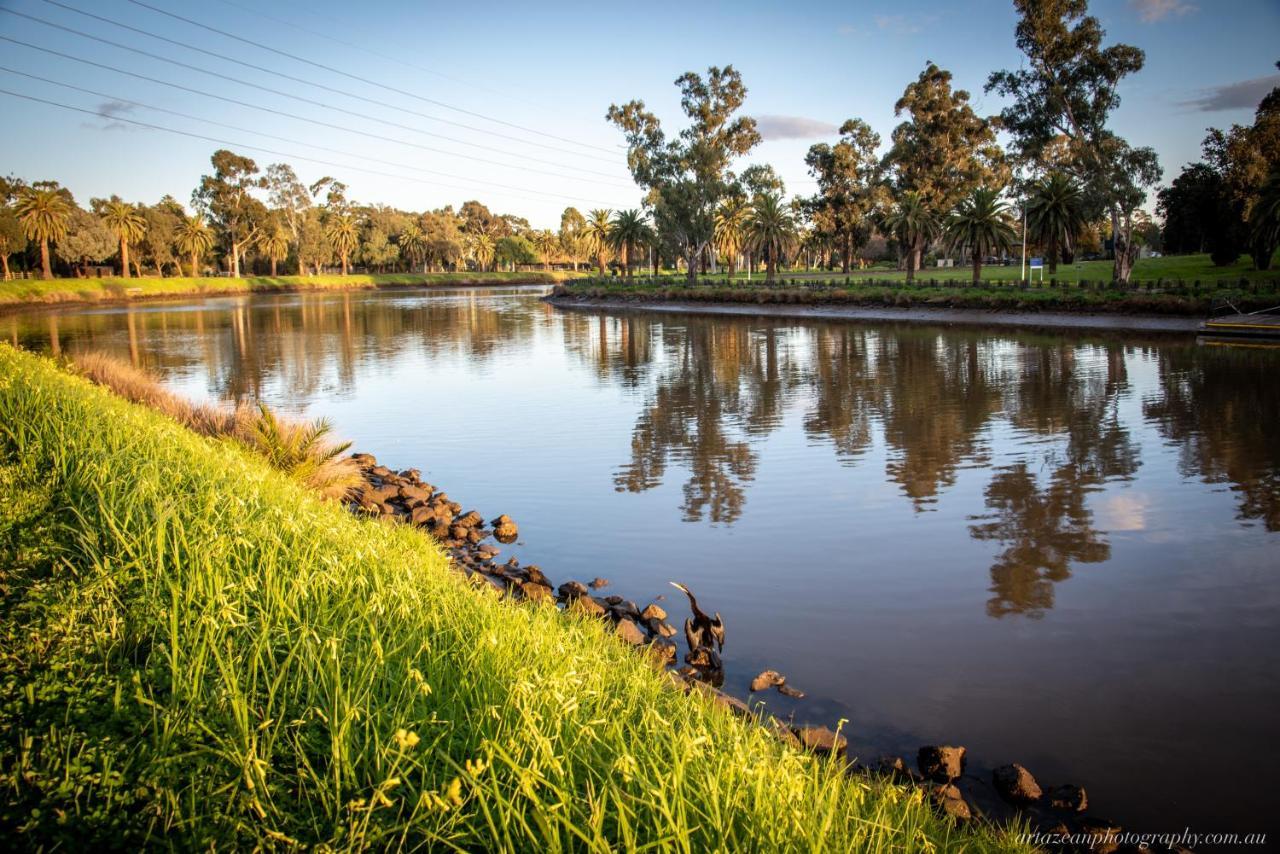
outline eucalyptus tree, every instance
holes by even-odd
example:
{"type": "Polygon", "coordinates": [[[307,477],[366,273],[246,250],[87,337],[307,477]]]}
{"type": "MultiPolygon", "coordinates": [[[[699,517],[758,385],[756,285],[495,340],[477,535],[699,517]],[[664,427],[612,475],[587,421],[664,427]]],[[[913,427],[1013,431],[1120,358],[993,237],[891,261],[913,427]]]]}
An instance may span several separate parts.
{"type": "Polygon", "coordinates": [[[818,193],[805,203],[815,221],[815,228],[828,234],[838,247],[844,274],[849,272],[854,253],[870,236],[870,217],[876,206],[881,180],[881,167],[876,154],[881,141],[879,136],[861,119],[849,119],[840,127],[840,139],[833,145],[822,143],[811,146],[804,161],[818,184],[818,193]]]}
{"type": "Polygon", "coordinates": [[[626,278],[631,278],[636,247],[650,241],[650,230],[645,213],[638,209],[629,209],[617,212],[611,222],[609,237],[611,246],[619,250],[626,278]]]}
{"type": "Polygon", "coordinates": [[[203,215],[197,214],[183,218],[175,233],[175,244],[180,251],[189,256],[191,264],[191,277],[199,277],[199,259],[214,247],[215,237],[203,215]]]}
{"type": "Polygon", "coordinates": [[[926,203],[921,193],[914,191],[907,191],[900,194],[895,204],[884,217],[883,227],[895,236],[904,255],[907,282],[913,281],[917,260],[915,248],[924,246],[938,235],[939,229],[938,219],[926,203]]]}
{"type": "Polygon", "coordinates": [[[1078,185],[1067,175],[1061,172],[1055,172],[1033,185],[1026,209],[1026,219],[1027,227],[1033,239],[1047,247],[1050,275],[1056,274],[1060,255],[1063,251],[1074,252],[1074,240],[1086,223],[1083,195],[1078,185]]]}
{"type": "Polygon", "coordinates": [[[268,219],[266,207],[252,192],[267,187],[266,179],[260,176],[258,167],[252,159],[235,154],[228,150],[220,149],[211,156],[213,174],[202,176],[200,184],[193,193],[192,204],[198,212],[207,216],[221,233],[227,244],[230,258],[230,271],[233,277],[240,277],[241,260],[245,252],[254,245],[266,226],[268,219]]]}
{"type": "MultiPolygon", "coordinates": [[[[970,95],[966,90],[951,88],[952,74],[930,61],[916,80],[909,84],[895,106],[895,116],[907,115],[908,119],[896,126],[891,135],[891,147],[884,159],[884,165],[891,173],[896,190],[917,193],[920,202],[934,218],[941,219],[976,188],[982,186],[1002,186],[1008,182],[1010,171],[1003,152],[996,139],[994,122],[976,114],[969,103],[970,95]]],[[[906,247],[917,269],[926,246],[920,241],[906,247]]]]}
{"type": "Polygon", "coordinates": [[[1010,250],[1018,238],[1010,215],[1008,205],[1000,199],[1000,191],[992,188],[977,188],[966,198],[961,201],[947,221],[943,232],[945,241],[948,247],[957,251],[969,253],[973,269],[973,282],[976,286],[981,280],[982,259],[986,256],[1010,250]]]}
{"type": "Polygon", "coordinates": [[[96,264],[104,262],[117,252],[116,237],[97,214],[77,207],[72,210],[66,234],[57,244],[54,251],[61,259],[75,267],[78,275],[84,275],[85,266],[91,263],[96,264]]]}
{"type": "Polygon", "coordinates": [[[138,246],[140,259],[155,267],[157,275],[163,276],[165,267],[172,265],[181,269],[174,254],[174,245],[176,230],[182,219],[186,214],[184,209],[172,196],[166,195],[156,204],[143,208],[141,212],[146,222],[145,232],[138,246]]]}
{"type": "Polygon", "coordinates": [[[20,222],[13,209],[7,204],[0,204],[0,262],[3,266],[3,278],[6,282],[12,278],[9,262],[10,256],[25,248],[27,241],[20,222]]]}
{"type": "Polygon", "coordinates": [[[359,246],[360,223],[355,213],[343,212],[330,215],[324,225],[325,238],[340,261],[343,276],[348,275],[350,258],[359,246]]]}
{"type": "Polygon", "coordinates": [[[736,182],[748,199],[752,199],[759,195],[768,194],[785,195],[786,190],[784,181],[770,164],[754,164],[745,168],[739,176],[736,182]]]}
{"type": "Polygon", "coordinates": [[[298,243],[308,210],[313,206],[313,195],[307,186],[300,181],[290,165],[283,163],[268,165],[265,176],[269,204],[287,230],[289,238],[294,244],[298,243]]]}
{"type": "Polygon", "coordinates": [[[1020,19],[1015,29],[1017,45],[1028,60],[1018,69],[992,72],[985,88],[1013,101],[1001,111],[1001,127],[1011,134],[1018,157],[1027,162],[1045,162],[1047,154],[1056,153],[1058,163],[1082,183],[1089,205],[1088,218],[1105,211],[1110,221],[1115,250],[1114,280],[1127,283],[1140,248],[1134,238],[1135,216],[1146,198],[1146,188],[1156,185],[1162,173],[1153,149],[1134,147],[1107,127],[1109,115],[1121,104],[1117,86],[1123,78],[1142,69],[1146,59],[1142,49],[1124,44],[1101,46],[1105,33],[1098,20],[1088,14],[1087,0],[1013,0],[1020,19]]]}
{"type": "Polygon", "coordinates": [[[611,245],[611,234],[612,228],[611,211],[606,209],[592,209],[589,214],[582,230],[583,243],[590,257],[596,259],[599,275],[603,277],[606,273],[605,266],[606,251],[611,245]]]}
{"type": "Polygon", "coordinates": [[[658,224],[677,245],[687,264],[687,275],[691,283],[696,278],[698,260],[714,239],[714,217],[717,204],[731,189],[730,167],[734,159],[747,153],[761,141],[754,118],[734,115],[744,103],[747,90],[738,71],[731,66],[709,68],[705,77],[689,71],[674,82],[681,89],[681,106],[690,123],[673,138],[668,138],[658,118],[639,99],[610,107],[606,118],[624,132],[628,148],[628,165],[636,183],[646,190],[658,224]]]}
{"type": "Polygon", "coordinates": [[[562,252],[571,260],[575,272],[577,270],[579,261],[583,253],[582,238],[583,230],[586,224],[586,218],[573,206],[567,208],[562,212],[559,234],[562,252]]]}
{"type": "Polygon", "coordinates": [[[797,244],[797,231],[795,219],[789,206],[783,203],[777,194],[762,194],[753,201],[746,225],[747,241],[754,249],[763,253],[766,261],[766,282],[771,283],[776,281],[778,261],[797,244]]]}
{"type": "Polygon", "coordinates": [[[721,202],[717,209],[715,217],[715,250],[725,256],[728,264],[730,277],[735,275],[738,257],[742,252],[746,244],[746,228],[750,213],[750,206],[742,196],[729,196],[721,202]]]}
{"type": "Polygon", "coordinates": [[[60,240],[66,235],[73,207],[64,190],[51,187],[43,188],[26,188],[17,198],[14,208],[26,238],[39,244],[42,264],[42,277],[47,280],[54,278],[50,261],[49,244],[60,240]]]}

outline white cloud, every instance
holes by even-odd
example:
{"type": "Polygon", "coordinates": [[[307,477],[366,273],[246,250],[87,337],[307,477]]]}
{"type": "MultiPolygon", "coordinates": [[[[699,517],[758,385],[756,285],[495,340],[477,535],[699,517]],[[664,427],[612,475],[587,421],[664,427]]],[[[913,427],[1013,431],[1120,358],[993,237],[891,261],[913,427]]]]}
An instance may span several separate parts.
{"type": "Polygon", "coordinates": [[[877,27],[882,30],[904,35],[917,33],[938,21],[939,15],[914,15],[910,16],[899,14],[894,15],[874,15],[874,21],[877,27]]]}
{"type": "Polygon", "coordinates": [[[1140,17],[1144,22],[1153,23],[1169,17],[1180,17],[1198,9],[1195,5],[1179,0],[1130,0],[1130,6],[1139,12],[1140,17]]]}
{"type": "Polygon", "coordinates": [[[769,114],[756,116],[757,129],[764,140],[792,139],[808,139],[833,135],[838,132],[838,127],[831,123],[805,117],[769,114]]]}

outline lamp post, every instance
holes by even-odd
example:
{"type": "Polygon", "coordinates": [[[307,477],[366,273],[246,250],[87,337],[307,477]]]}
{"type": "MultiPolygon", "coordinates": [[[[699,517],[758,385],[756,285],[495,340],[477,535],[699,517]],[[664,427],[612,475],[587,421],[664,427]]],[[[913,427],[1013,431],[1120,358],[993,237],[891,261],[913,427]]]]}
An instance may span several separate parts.
{"type": "Polygon", "coordinates": [[[1020,281],[1025,281],[1026,263],[1026,201],[1024,197],[1021,204],[1022,214],[1022,249],[1020,269],[1020,281]]]}

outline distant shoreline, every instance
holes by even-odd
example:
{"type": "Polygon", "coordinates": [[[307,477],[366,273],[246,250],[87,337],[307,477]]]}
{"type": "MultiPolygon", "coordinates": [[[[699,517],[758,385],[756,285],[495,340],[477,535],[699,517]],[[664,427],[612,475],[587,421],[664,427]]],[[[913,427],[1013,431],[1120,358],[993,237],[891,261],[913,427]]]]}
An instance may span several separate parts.
{"type": "Polygon", "coordinates": [[[545,298],[547,302],[560,308],[584,310],[602,309],[629,310],[663,313],[777,317],[814,320],[883,321],[944,325],[989,326],[1053,329],[1088,329],[1147,334],[1196,334],[1202,318],[1189,316],[1051,311],[1001,310],[922,306],[902,307],[859,305],[699,302],[650,298],[624,299],[556,294],[545,298]]]}
{"type": "Polygon", "coordinates": [[[575,274],[566,271],[536,272],[395,274],[256,277],[230,278],[217,277],[129,278],[18,280],[0,282],[0,314],[22,310],[67,306],[132,304],[197,297],[330,291],[335,292],[426,287],[527,285],[532,284],[552,285],[573,278],[575,274]]]}

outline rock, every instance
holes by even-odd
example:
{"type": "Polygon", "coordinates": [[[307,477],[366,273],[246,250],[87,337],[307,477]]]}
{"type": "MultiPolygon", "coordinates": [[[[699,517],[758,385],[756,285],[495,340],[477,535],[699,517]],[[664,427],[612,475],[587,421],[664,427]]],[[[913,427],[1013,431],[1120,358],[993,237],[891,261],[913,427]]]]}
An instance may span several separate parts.
{"type": "Polygon", "coordinates": [[[575,599],[586,596],[588,592],[587,587],[579,582],[571,580],[560,585],[557,591],[560,599],[575,599]]]}
{"type": "Polygon", "coordinates": [[[551,587],[530,581],[525,581],[521,586],[521,590],[525,598],[531,601],[540,602],[551,598],[551,587]]]}
{"type": "Polygon", "coordinates": [[[506,544],[515,542],[518,537],[518,527],[512,519],[507,515],[503,514],[491,521],[489,525],[493,528],[495,538],[500,542],[506,544]]]}
{"type": "Polygon", "coordinates": [[[668,613],[659,606],[653,603],[649,603],[640,613],[640,618],[645,621],[656,620],[660,622],[666,619],[668,613]]]}
{"type": "Polygon", "coordinates": [[[386,479],[393,476],[391,470],[381,465],[374,465],[369,470],[370,474],[381,479],[386,479]]]}
{"type": "Polygon", "coordinates": [[[588,586],[594,589],[599,589],[609,585],[610,581],[601,577],[597,577],[588,583],[588,586]]]}
{"type": "Polygon", "coordinates": [[[940,782],[949,782],[961,776],[964,768],[966,751],[965,747],[943,746],[925,746],[920,748],[917,758],[917,766],[923,777],[940,782]]]}
{"type": "Polygon", "coordinates": [[[1051,806],[1056,809],[1074,812],[1084,812],[1088,807],[1087,794],[1084,788],[1073,784],[1065,784],[1049,788],[1047,798],[1051,806]]]}
{"type": "Polygon", "coordinates": [[[428,502],[430,498],[430,491],[410,484],[400,486],[398,490],[399,496],[407,502],[412,502],[420,505],[428,502]]]}
{"type": "Polygon", "coordinates": [[[449,536],[455,540],[464,540],[468,537],[469,531],[467,527],[454,523],[449,530],[449,536]]]}
{"type": "Polygon", "coordinates": [[[433,510],[429,506],[421,505],[413,508],[411,515],[411,523],[416,526],[423,527],[435,521],[435,515],[433,510]]]}
{"type": "Polygon", "coordinates": [[[794,731],[803,747],[820,754],[830,754],[843,755],[847,746],[847,739],[843,736],[824,726],[820,727],[796,727],[794,731]]]}
{"type": "Polygon", "coordinates": [[[502,551],[496,547],[485,544],[483,545],[479,545],[475,550],[480,557],[487,560],[497,556],[502,551]]]}
{"type": "Polygon", "coordinates": [[[503,579],[495,577],[485,573],[476,573],[473,578],[485,583],[479,584],[480,589],[502,595],[506,593],[506,585],[503,579]]]}
{"type": "Polygon", "coordinates": [[[395,484],[387,484],[373,489],[372,494],[375,499],[383,503],[400,497],[400,487],[395,484]]]}
{"type": "Polygon", "coordinates": [[[354,453],[349,457],[362,468],[370,468],[377,464],[376,458],[372,455],[367,453],[354,453]]]}
{"type": "Polygon", "coordinates": [[[590,596],[583,595],[572,599],[566,610],[594,617],[602,617],[607,612],[603,606],[590,596]]]}
{"type": "Polygon", "coordinates": [[[944,796],[934,800],[939,812],[957,822],[969,821],[972,817],[972,812],[967,802],[961,797],[953,785],[946,788],[955,791],[955,797],[944,796]]]}
{"type": "Polygon", "coordinates": [[[750,683],[750,691],[756,693],[764,691],[772,687],[779,686],[785,684],[785,677],[773,670],[765,670],[756,676],[750,683]]]}
{"type": "Polygon", "coordinates": [[[879,774],[901,780],[910,780],[910,773],[903,758],[898,756],[882,756],[877,761],[873,771],[879,774]]]}
{"type": "Polygon", "coordinates": [[[655,621],[649,623],[651,629],[656,634],[664,638],[674,637],[677,633],[677,629],[668,623],[655,621]]]}
{"type": "Polygon", "coordinates": [[[1091,852],[1098,852],[1102,854],[1111,854],[1119,848],[1117,838],[1123,829],[1119,824],[1103,818],[1093,817],[1084,817],[1079,820],[1079,829],[1090,836],[1095,842],[1090,849],[1091,852]]]}
{"type": "MultiPolygon", "coordinates": [[[[610,595],[603,597],[605,602],[610,606],[620,605],[624,601],[622,596],[618,595],[610,595]]],[[[597,585],[592,584],[588,586],[594,587],[597,585]]]]}
{"type": "Polygon", "coordinates": [[[634,622],[629,619],[624,618],[619,620],[615,628],[615,633],[625,641],[631,645],[638,646],[644,644],[647,639],[646,636],[634,622]]]}
{"type": "Polygon", "coordinates": [[[487,532],[479,528],[467,528],[466,540],[472,544],[478,544],[487,536],[487,532]]]}
{"type": "Polygon", "coordinates": [[[784,683],[784,684],[777,686],[777,691],[786,696],[797,699],[804,699],[806,695],[805,692],[790,685],[784,683]]]}
{"type": "Polygon", "coordinates": [[[472,510],[460,516],[455,521],[455,525],[459,525],[468,528],[481,527],[483,524],[483,519],[481,515],[478,511],[472,510]]]}
{"type": "Polygon", "coordinates": [[[647,649],[648,653],[660,663],[664,665],[672,663],[676,660],[677,652],[677,648],[675,644],[667,641],[659,640],[654,640],[648,645],[647,649]]]}
{"type": "Polygon", "coordinates": [[[635,603],[628,600],[623,600],[616,603],[612,603],[613,609],[620,614],[632,620],[639,620],[640,616],[639,610],[635,603]]]}
{"type": "Polygon", "coordinates": [[[993,784],[999,794],[1011,803],[1026,803],[1038,800],[1042,795],[1041,788],[1028,770],[1023,766],[1016,764],[1009,764],[994,769],[992,777],[993,784]]]}
{"type": "Polygon", "coordinates": [[[553,587],[551,583],[543,573],[538,565],[527,565],[525,569],[526,576],[531,583],[542,584],[548,587],[553,587]]]}
{"type": "Polygon", "coordinates": [[[398,474],[400,478],[407,480],[414,483],[420,482],[421,476],[420,470],[415,468],[411,468],[409,469],[401,470],[398,474]]]}

